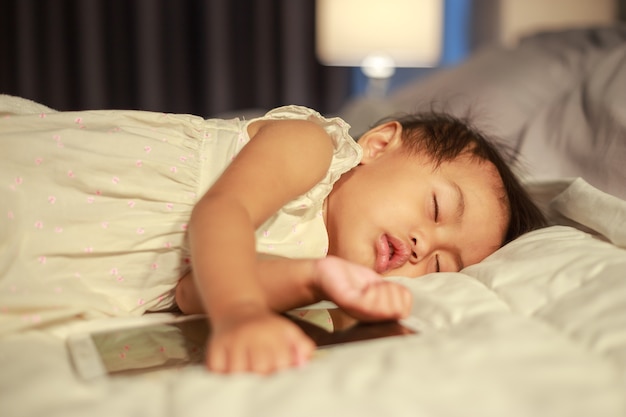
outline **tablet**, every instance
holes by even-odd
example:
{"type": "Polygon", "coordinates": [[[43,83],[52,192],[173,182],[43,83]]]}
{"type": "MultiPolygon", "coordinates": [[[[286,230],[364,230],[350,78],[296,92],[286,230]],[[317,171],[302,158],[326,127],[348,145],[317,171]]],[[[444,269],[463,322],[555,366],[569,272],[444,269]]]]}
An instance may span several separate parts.
{"type": "MultiPolygon", "coordinates": [[[[139,326],[86,333],[73,334],[68,337],[67,344],[74,367],[81,378],[88,380],[109,375],[128,375],[156,371],[171,368],[179,368],[190,365],[203,363],[205,358],[205,349],[210,330],[206,316],[181,316],[163,323],[150,323],[139,326]]],[[[316,344],[319,349],[325,349],[343,344],[379,338],[411,334],[415,332],[395,321],[376,323],[352,323],[344,328],[335,329],[331,332],[310,322],[300,319],[295,315],[285,315],[299,326],[316,344]]]]}

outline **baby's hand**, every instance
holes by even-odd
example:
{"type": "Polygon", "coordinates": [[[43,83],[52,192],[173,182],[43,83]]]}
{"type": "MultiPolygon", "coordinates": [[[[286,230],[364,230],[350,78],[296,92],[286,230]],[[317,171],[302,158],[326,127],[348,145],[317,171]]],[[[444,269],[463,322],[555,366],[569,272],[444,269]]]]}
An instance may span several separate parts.
{"type": "Polygon", "coordinates": [[[213,324],[213,332],[209,341],[206,361],[209,369],[218,373],[252,372],[266,374],[293,366],[301,366],[309,360],[315,348],[314,343],[293,323],[287,319],[272,312],[265,311],[244,312],[236,314],[221,322],[213,324]]]}
{"type": "Polygon", "coordinates": [[[318,260],[317,269],[317,283],[319,288],[328,299],[332,301],[352,317],[362,321],[374,321],[393,320],[403,318],[409,315],[412,301],[412,297],[408,289],[399,284],[384,280],[380,275],[368,268],[333,256],[318,260]]]}

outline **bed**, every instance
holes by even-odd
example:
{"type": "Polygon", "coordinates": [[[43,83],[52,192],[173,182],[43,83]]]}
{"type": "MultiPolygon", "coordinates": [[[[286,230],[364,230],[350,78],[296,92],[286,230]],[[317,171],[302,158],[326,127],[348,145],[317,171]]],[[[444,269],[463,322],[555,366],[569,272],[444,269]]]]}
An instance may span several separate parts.
{"type": "Polygon", "coordinates": [[[0,333],[0,414],[9,417],[34,416],[286,416],[514,416],[626,417],[626,26],[534,34],[512,49],[489,46],[461,65],[412,82],[384,99],[363,98],[348,104],[341,114],[352,125],[355,136],[373,121],[392,112],[430,108],[433,102],[460,116],[470,112],[476,125],[498,136],[518,152],[516,167],[534,196],[550,218],[551,226],[522,236],[479,263],[456,273],[431,274],[419,279],[392,277],[408,287],[415,298],[412,313],[403,323],[416,330],[417,334],[348,344],[328,351],[306,366],[269,376],[248,375],[222,376],[209,373],[199,366],[139,375],[102,378],[87,382],[78,377],[68,354],[66,339],[79,332],[168,320],[174,313],[156,313],[141,317],[80,320],[31,327],[18,332],[0,333]]]}

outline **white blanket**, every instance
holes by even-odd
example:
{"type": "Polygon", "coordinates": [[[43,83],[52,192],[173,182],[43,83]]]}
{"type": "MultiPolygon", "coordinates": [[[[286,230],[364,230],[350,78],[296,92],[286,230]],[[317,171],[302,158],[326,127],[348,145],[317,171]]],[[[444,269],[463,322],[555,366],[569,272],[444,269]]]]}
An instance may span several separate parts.
{"type": "MultiPolygon", "coordinates": [[[[396,278],[410,289],[415,299],[412,314],[405,322],[421,331],[417,335],[358,343],[339,347],[313,360],[309,365],[267,377],[253,375],[217,376],[197,367],[136,376],[106,378],[87,383],[77,377],[68,356],[64,336],[81,330],[125,324],[129,321],[79,322],[0,338],[0,409],[3,416],[19,417],[26,416],[255,416],[439,416],[626,417],[626,251],[617,245],[624,245],[626,202],[610,198],[578,180],[569,185],[562,183],[551,189],[567,189],[551,201],[551,210],[606,235],[597,237],[568,226],[554,226],[525,235],[501,249],[481,263],[458,273],[431,274],[419,279],[396,278]]],[[[161,320],[162,314],[133,320],[161,320]]]]}

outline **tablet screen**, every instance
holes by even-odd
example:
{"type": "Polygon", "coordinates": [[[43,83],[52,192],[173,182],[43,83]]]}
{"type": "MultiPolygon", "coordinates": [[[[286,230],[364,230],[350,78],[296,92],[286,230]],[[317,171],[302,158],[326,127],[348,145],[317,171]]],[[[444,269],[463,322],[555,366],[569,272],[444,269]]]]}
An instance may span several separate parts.
{"type": "MultiPolygon", "coordinates": [[[[164,323],[153,323],[140,326],[76,335],[68,340],[68,345],[78,372],[87,379],[106,374],[110,375],[140,373],[169,368],[177,368],[191,364],[200,364],[204,362],[206,344],[211,330],[205,316],[190,316],[164,323]]],[[[306,320],[301,319],[296,315],[286,315],[295,323],[315,342],[320,350],[342,344],[384,337],[405,335],[415,333],[397,322],[367,323],[346,322],[330,331],[306,320]]],[[[337,317],[337,310],[328,310],[330,316],[337,317]]]]}

